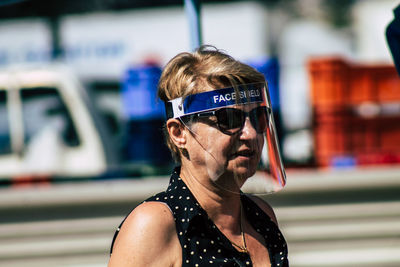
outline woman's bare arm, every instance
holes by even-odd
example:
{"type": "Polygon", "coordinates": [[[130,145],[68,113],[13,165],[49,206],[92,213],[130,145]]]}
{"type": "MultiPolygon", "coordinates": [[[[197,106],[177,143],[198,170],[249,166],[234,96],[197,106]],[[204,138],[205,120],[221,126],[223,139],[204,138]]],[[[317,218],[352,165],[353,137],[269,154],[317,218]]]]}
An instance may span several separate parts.
{"type": "Polygon", "coordinates": [[[170,210],[166,204],[159,202],[147,202],[138,206],[127,218],[123,224],[114,245],[112,254],[109,262],[108,267],[159,266],[181,266],[181,249],[177,235],[173,216],[170,210]]]}

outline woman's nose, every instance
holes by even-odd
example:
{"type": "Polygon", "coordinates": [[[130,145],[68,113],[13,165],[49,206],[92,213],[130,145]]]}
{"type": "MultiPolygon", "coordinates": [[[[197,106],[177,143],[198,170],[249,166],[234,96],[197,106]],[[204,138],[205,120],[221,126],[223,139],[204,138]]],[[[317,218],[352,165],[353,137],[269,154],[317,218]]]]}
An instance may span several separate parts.
{"type": "Polygon", "coordinates": [[[250,120],[248,116],[247,116],[242,130],[240,136],[241,139],[252,139],[257,137],[257,133],[250,120]]]}

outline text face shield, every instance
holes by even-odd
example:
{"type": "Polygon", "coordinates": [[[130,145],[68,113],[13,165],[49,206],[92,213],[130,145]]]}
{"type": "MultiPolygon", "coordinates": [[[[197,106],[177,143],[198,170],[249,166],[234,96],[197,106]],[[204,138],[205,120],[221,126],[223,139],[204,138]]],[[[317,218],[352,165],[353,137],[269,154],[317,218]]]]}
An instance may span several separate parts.
{"type": "Polygon", "coordinates": [[[190,178],[212,190],[239,194],[241,190],[246,193],[261,194],[276,192],[283,188],[286,182],[285,174],[278,147],[274,122],[266,83],[247,84],[205,92],[188,96],[184,99],[175,99],[167,103],[167,118],[179,118],[189,131],[187,142],[187,155],[188,163],[185,170],[190,178]]]}

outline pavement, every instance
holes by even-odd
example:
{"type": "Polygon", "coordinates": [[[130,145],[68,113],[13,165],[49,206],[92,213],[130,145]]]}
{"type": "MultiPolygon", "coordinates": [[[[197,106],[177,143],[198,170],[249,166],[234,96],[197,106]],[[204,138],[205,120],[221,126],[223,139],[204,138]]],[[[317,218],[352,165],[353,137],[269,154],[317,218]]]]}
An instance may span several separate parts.
{"type": "MultiPolygon", "coordinates": [[[[400,170],[400,166],[349,169],[331,169],[287,170],[287,186],[281,192],[264,197],[275,209],[281,229],[287,240],[289,248],[289,258],[292,267],[319,266],[376,266],[381,267],[400,266],[400,170]]],[[[166,188],[169,177],[148,177],[144,179],[120,179],[91,182],[82,182],[23,187],[0,188],[0,266],[39,266],[101,267],[107,265],[109,247],[115,229],[126,214],[145,198],[166,188]]]]}

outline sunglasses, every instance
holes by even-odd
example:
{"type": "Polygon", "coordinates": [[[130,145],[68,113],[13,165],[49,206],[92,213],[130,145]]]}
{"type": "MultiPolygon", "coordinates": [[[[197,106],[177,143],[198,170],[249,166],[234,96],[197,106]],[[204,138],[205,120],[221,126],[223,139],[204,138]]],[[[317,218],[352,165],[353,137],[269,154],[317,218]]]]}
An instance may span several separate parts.
{"type": "Polygon", "coordinates": [[[232,108],[222,108],[212,111],[205,112],[194,114],[189,116],[201,118],[215,116],[217,120],[216,123],[220,131],[224,133],[229,135],[233,135],[241,131],[243,128],[247,117],[249,117],[251,123],[253,127],[257,133],[261,133],[265,132],[269,122],[270,108],[264,106],[260,106],[255,108],[248,112],[246,112],[240,109],[232,108]]]}

